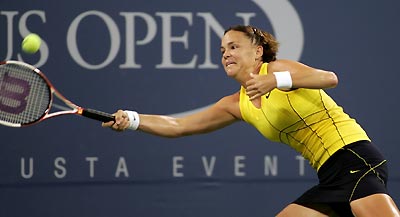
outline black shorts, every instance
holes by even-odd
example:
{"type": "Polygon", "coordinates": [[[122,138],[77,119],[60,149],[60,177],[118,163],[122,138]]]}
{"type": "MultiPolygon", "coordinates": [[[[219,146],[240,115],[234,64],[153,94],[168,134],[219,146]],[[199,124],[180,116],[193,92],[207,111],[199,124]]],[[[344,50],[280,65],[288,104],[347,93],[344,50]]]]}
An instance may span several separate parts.
{"type": "Polygon", "coordinates": [[[306,192],[293,203],[314,209],[330,216],[353,216],[350,207],[350,202],[354,200],[378,193],[387,193],[386,183],[387,185],[388,171],[386,161],[378,149],[370,141],[358,141],[344,147],[332,155],[321,167],[318,172],[319,184],[315,186],[306,192]]]}

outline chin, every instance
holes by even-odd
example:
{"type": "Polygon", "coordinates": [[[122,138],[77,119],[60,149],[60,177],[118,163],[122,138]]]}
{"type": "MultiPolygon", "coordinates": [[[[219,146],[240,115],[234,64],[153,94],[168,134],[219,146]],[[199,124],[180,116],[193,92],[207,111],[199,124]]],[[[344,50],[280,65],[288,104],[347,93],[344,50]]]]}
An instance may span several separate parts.
{"type": "Polygon", "coordinates": [[[226,71],[227,76],[233,78],[237,75],[233,72],[231,71],[230,71],[226,71]]]}
{"type": "Polygon", "coordinates": [[[236,75],[236,71],[231,69],[225,68],[225,73],[226,71],[227,76],[232,77],[234,77],[236,75]]]}

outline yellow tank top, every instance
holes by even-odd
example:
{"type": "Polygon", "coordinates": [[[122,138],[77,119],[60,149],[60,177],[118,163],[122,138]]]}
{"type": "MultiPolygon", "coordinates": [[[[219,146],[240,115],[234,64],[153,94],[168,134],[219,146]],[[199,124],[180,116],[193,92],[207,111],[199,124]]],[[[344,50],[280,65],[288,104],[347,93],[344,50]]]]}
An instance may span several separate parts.
{"type": "MultiPolygon", "coordinates": [[[[275,89],[261,97],[261,108],[255,107],[246,94],[245,88],[241,86],[240,95],[240,108],[241,114],[244,120],[256,128],[263,136],[272,141],[280,142],[288,145],[300,153],[303,157],[309,161],[312,167],[318,170],[331,155],[344,146],[351,143],[362,140],[370,140],[366,133],[357,122],[344,112],[342,108],[335,103],[333,99],[329,96],[321,89],[307,89],[301,88],[290,91],[283,91],[275,89]]],[[[260,74],[267,74],[267,63],[264,63],[260,70],[260,74]]]]}

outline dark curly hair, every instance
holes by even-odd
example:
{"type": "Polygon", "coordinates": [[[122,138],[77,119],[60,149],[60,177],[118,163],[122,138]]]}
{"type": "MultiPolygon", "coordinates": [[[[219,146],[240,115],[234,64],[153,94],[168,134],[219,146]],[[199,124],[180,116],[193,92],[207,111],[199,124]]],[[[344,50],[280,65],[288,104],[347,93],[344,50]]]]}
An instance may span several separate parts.
{"type": "Polygon", "coordinates": [[[269,33],[255,27],[248,25],[247,26],[243,25],[235,25],[237,26],[232,26],[225,30],[224,35],[228,32],[234,30],[232,31],[237,31],[245,33],[246,36],[256,45],[261,45],[263,48],[263,53],[262,58],[263,62],[267,62],[275,61],[278,50],[279,42],[275,39],[273,35],[269,33]]]}

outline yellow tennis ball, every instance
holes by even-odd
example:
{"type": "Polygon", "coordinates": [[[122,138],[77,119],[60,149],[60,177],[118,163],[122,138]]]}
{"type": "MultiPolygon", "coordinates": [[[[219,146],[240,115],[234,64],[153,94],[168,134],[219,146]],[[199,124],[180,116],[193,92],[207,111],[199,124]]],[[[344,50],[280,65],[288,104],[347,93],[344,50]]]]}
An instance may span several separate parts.
{"type": "Polygon", "coordinates": [[[22,50],[27,53],[31,54],[36,53],[39,49],[41,44],[41,40],[40,36],[34,33],[30,33],[32,34],[28,34],[24,39],[22,43],[22,50]]]}

